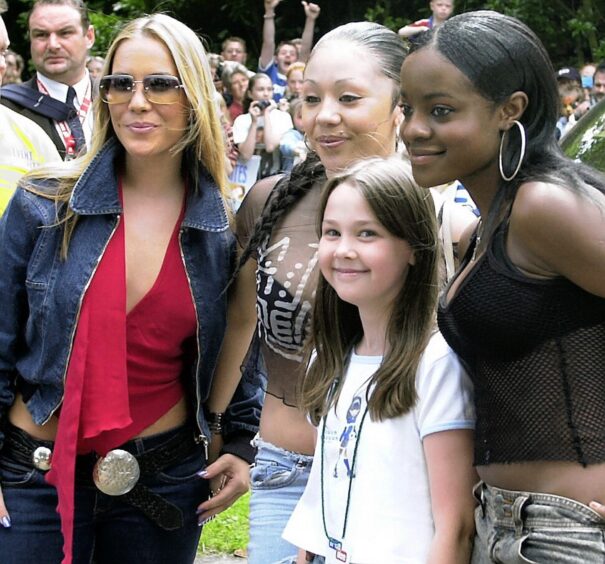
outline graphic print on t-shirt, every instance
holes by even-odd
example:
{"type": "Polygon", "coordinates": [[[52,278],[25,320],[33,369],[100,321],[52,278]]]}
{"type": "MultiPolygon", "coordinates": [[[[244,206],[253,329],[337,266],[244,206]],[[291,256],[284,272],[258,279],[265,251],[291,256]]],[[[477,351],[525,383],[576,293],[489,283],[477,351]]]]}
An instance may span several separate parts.
{"type": "Polygon", "coordinates": [[[354,478],[352,463],[353,458],[354,446],[352,439],[357,437],[357,431],[355,427],[358,417],[361,411],[362,403],[362,398],[358,395],[354,396],[348,409],[346,417],[346,423],[339,438],[340,443],[339,448],[338,457],[334,466],[333,477],[338,479],[338,469],[341,458],[346,471],[346,476],[350,478],[354,478]]]}

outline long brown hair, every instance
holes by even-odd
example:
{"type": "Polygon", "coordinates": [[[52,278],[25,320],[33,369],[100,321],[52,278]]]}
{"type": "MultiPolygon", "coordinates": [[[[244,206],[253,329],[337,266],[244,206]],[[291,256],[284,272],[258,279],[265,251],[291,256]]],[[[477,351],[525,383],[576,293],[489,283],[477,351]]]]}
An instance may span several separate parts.
{"type": "MultiPolygon", "coordinates": [[[[410,268],[402,288],[394,303],[390,316],[387,332],[387,347],[382,364],[372,377],[368,388],[373,390],[368,401],[370,415],[376,421],[403,415],[414,406],[416,401],[415,377],[419,361],[433,330],[438,288],[438,245],[437,226],[433,202],[429,191],[422,189],[414,182],[409,165],[397,156],[385,159],[375,158],[360,161],[345,172],[331,178],[324,187],[318,216],[318,230],[321,237],[320,226],[328,199],[335,188],[344,182],[351,183],[359,190],[378,220],[391,234],[408,242],[414,252],[415,262],[410,268]]],[[[341,299],[320,273],[312,321],[311,344],[316,350],[316,355],[302,384],[302,408],[308,411],[316,424],[338,399],[351,351],[364,334],[357,307],[341,299]]]]}

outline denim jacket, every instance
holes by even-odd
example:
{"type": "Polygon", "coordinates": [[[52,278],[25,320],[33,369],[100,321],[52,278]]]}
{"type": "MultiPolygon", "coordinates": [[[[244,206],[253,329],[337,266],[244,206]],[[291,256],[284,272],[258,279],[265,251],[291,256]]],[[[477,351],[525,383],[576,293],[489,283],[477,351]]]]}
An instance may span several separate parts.
{"type": "MultiPolygon", "coordinates": [[[[28,391],[27,406],[35,422],[40,425],[48,420],[63,400],[64,383],[81,305],[87,287],[122,214],[115,163],[123,148],[114,140],[110,140],[89,165],[75,185],[69,204],[79,217],[70,243],[67,260],[60,258],[63,228],[57,225],[57,210],[54,202],[24,189],[17,190],[0,222],[0,303],[2,307],[0,318],[0,420],[14,401],[17,376],[28,391]]],[[[209,435],[203,405],[207,398],[226,327],[226,287],[234,263],[234,242],[221,196],[211,177],[201,168],[197,190],[190,190],[187,198],[185,216],[180,227],[179,243],[194,301],[197,319],[197,356],[185,370],[185,387],[203,442],[209,435]]],[[[226,424],[228,432],[237,440],[257,432],[261,398],[255,384],[248,379],[242,381],[228,412],[226,424]]],[[[52,182],[44,180],[36,186],[41,190],[47,190],[52,182]]],[[[233,452],[246,459],[243,448],[233,452]]]]}

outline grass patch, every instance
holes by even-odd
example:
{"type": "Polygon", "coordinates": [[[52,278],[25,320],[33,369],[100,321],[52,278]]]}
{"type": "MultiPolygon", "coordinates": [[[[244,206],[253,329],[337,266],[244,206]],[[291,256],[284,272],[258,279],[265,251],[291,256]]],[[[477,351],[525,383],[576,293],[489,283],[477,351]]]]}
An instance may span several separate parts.
{"type": "Polygon", "coordinates": [[[202,534],[198,548],[198,553],[225,553],[232,554],[236,551],[245,549],[247,545],[249,536],[249,526],[248,522],[249,510],[249,500],[250,494],[248,493],[238,499],[236,503],[227,510],[220,514],[212,521],[203,527],[202,534]]]}

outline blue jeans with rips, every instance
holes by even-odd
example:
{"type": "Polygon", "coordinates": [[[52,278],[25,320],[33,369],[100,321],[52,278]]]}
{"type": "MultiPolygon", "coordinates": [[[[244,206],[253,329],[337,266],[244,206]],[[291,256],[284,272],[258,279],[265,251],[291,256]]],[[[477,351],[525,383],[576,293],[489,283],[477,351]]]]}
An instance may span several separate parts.
{"type": "Polygon", "coordinates": [[[503,490],[480,482],[474,492],[479,504],[475,512],[476,534],[471,564],[499,563],[504,564],[531,563],[566,564],[603,564],[605,560],[605,521],[589,507],[571,499],[549,494],[503,490]]]}
{"type": "Polygon", "coordinates": [[[287,522],[303,492],[309,477],[313,457],[285,450],[257,437],[253,442],[258,448],[255,463],[251,470],[250,527],[250,538],[248,546],[248,564],[274,564],[288,557],[296,558],[298,548],[284,540],[281,536],[287,522]]]}
{"type": "MultiPolygon", "coordinates": [[[[124,563],[167,564],[188,564],[194,561],[201,530],[197,525],[196,506],[209,497],[209,483],[195,474],[206,465],[203,445],[198,446],[184,459],[152,476],[141,477],[140,483],[180,508],[183,514],[184,527],[171,531],[163,530],[137,509],[121,501],[119,496],[111,497],[101,492],[93,485],[76,483],[75,500],[73,564],[119,564],[124,563]]],[[[56,512],[57,498],[55,487],[46,483],[43,472],[18,462],[0,452],[0,481],[6,505],[13,525],[7,529],[0,527],[0,563],[5,564],[59,564],[62,560],[63,539],[60,528],[60,518],[56,512]]],[[[163,443],[178,431],[172,430],[143,438],[138,438],[126,443],[128,450],[140,454],[163,443]]]]}

